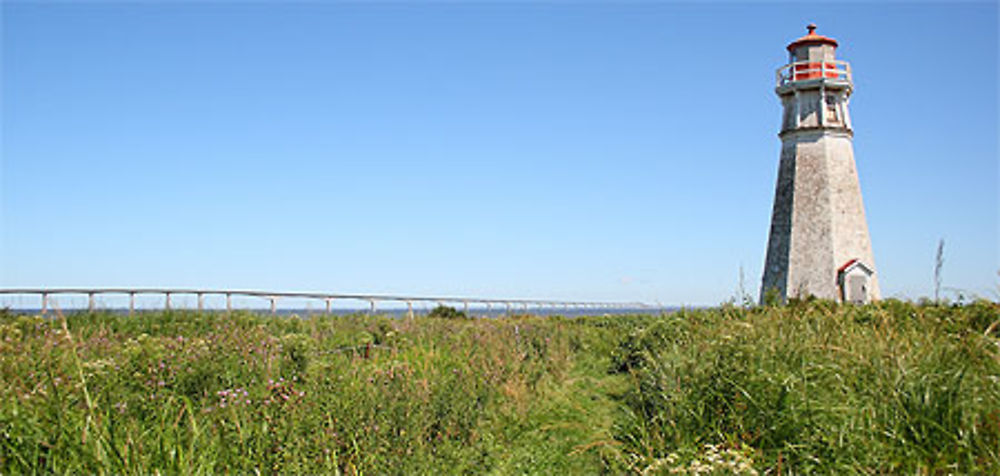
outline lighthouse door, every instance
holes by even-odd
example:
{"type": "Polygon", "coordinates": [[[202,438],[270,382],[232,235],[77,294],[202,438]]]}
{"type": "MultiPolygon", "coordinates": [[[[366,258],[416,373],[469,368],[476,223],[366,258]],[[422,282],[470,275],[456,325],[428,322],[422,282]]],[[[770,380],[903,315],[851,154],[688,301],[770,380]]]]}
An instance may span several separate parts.
{"type": "Polygon", "coordinates": [[[852,274],[848,278],[845,300],[847,302],[855,304],[863,304],[868,302],[868,277],[864,274],[852,274]]]}

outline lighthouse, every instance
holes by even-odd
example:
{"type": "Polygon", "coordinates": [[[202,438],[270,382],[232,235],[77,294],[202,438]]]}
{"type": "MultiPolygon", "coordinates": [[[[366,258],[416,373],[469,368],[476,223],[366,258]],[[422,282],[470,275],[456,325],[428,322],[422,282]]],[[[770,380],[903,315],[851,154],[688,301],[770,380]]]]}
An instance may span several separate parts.
{"type": "Polygon", "coordinates": [[[775,90],[783,106],[782,124],[779,135],[782,145],[761,293],[761,303],[772,292],[783,301],[789,298],[813,296],[843,302],[864,303],[880,299],[880,293],[853,150],[853,132],[848,104],[853,88],[850,64],[835,57],[838,41],[816,33],[816,26],[810,24],[808,34],[788,44],[789,62],[777,70],[775,90]]]}

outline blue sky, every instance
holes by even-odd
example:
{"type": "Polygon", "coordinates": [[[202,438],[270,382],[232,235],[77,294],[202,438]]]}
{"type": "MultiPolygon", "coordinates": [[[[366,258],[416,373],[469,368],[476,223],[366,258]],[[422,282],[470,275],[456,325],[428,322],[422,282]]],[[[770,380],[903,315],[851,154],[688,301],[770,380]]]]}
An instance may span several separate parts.
{"type": "Polygon", "coordinates": [[[763,264],[778,162],[780,105],[773,91],[774,70],[787,61],[785,46],[811,22],[841,42],[839,56],[853,64],[856,90],[851,102],[856,154],[883,295],[910,298],[933,294],[933,259],[938,239],[946,239],[944,287],[995,298],[998,291],[998,13],[996,3],[930,4],[856,3],[841,4],[531,3],[65,3],[3,2],[2,8],[2,136],[0,140],[0,286],[179,286],[641,301],[675,304],[717,304],[735,295],[742,267],[747,291],[756,296],[763,264]]]}

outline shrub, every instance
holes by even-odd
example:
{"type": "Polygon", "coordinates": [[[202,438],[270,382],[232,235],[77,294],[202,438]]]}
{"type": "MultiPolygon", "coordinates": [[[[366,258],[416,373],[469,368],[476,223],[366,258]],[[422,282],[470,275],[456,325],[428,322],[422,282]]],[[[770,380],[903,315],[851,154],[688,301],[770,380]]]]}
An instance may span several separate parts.
{"type": "Polygon", "coordinates": [[[434,318],[451,319],[469,319],[465,312],[457,310],[453,307],[440,305],[429,311],[428,317],[434,318]]]}

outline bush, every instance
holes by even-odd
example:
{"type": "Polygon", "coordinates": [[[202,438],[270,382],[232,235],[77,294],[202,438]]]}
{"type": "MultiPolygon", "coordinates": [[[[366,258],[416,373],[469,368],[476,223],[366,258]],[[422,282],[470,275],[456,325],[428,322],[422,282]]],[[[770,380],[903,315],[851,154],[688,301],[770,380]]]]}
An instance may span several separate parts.
{"type": "Polygon", "coordinates": [[[428,317],[434,318],[451,319],[470,319],[464,311],[459,311],[453,307],[440,305],[429,311],[428,317]]]}

